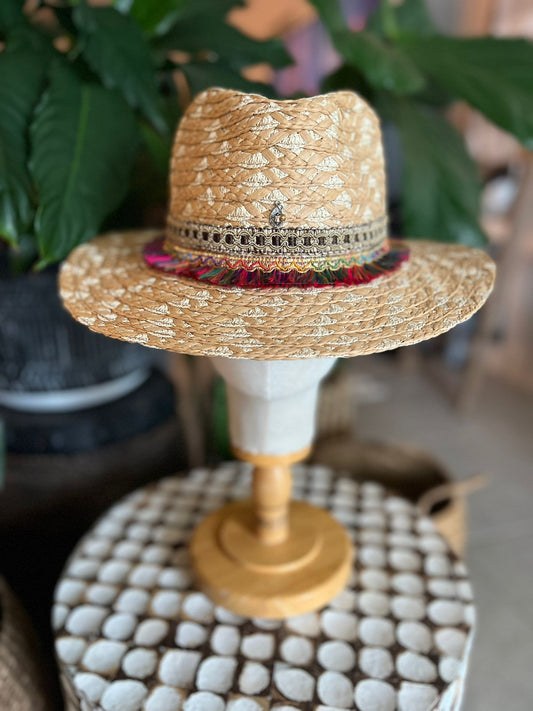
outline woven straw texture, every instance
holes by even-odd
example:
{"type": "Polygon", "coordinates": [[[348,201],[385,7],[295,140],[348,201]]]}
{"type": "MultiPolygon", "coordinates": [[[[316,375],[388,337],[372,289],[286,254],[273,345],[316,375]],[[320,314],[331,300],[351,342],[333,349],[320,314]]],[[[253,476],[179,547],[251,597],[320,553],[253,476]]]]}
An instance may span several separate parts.
{"type": "Polygon", "coordinates": [[[420,516],[413,503],[387,494],[381,486],[370,482],[359,484],[324,467],[294,467],[294,497],[326,508],[343,524],[357,548],[352,573],[345,589],[323,609],[281,621],[244,618],[214,605],[194,584],[188,551],[191,531],[203,517],[229,500],[241,499],[249,494],[250,466],[229,462],[214,469],[194,469],[186,478],[170,477],[131,494],[105,513],[75,549],[56,588],[53,616],[58,660],[72,699],[77,693],[83,711],[342,711],[458,711],[471,648],[475,616],[472,592],[464,564],[454,555],[428,518],[420,516]]]}
{"type": "Polygon", "coordinates": [[[276,200],[284,204],[286,216],[285,227],[337,227],[341,224],[365,224],[385,214],[385,181],[383,152],[378,118],[364,100],[352,92],[346,91],[297,100],[274,101],[265,97],[221,89],[210,89],[197,96],[188,109],[177,132],[172,156],[170,182],[170,220],[192,220],[214,225],[265,226],[276,200]]]}
{"type": "Polygon", "coordinates": [[[60,288],[65,305],[75,318],[93,330],[112,337],[166,350],[197,355],[212,355],[263,360],[307,358],[330,356],[347,357],[389,350],[437,336],[470,317],[485,302],[493,285],[495,264],[483,252],[459,246],[416,241],[409,242],[410,258],[398,271],[365,285],[304,290],[296,288],[256,289],[228,289],[160,273],[147,268],[142,256],[142,246],[157,235],[154,231],[133,231],[105,235],[77,248],[63,265],[60,276],[60,288]]]}
{"type": "Polygon", "coordinates": [[[35,637],[25,612],[3,579],[0,577],[0,710],[5,711],[52,711],[52,705],[44,675],[40,667],[35,637]]]}

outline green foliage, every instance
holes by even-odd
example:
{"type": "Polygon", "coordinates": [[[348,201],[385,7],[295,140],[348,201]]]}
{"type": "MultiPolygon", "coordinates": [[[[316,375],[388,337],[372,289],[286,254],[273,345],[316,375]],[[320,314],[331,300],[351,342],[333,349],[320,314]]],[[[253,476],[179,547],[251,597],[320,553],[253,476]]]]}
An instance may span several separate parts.
{"type": "Polygon", "coordinates": [[[402,32],[408,31],[419,36],[436,35],[436,29],[428,12],[426,0],[407,0],[393,8],[389,2],[381,2],[368,24],[369,29],[383,36],[393,37],[398,35],[402,32]]]}
{"type": "Polygon", "coordinates": [[[281,68],[291,60],[279,41],[255,42],[225,22],[230,9],[243,5],[242,0],[115,0],[113,7],[94,7],[85,0],[41,0],[34,14],[25,14],[22,0],[0,0],[0,39],[6,45],[0,53],[0,239],[9,245],[8,260],[15,271],[28,267],[41,268],[65,257],[74,246],[92,237],[113,214],[120,215],[119,205],[127,193],[137,201],[166,202],[168,162],[173,131],[184,105],[201,89],[214,85],[272,94],[270,86],[248,81],[241,70],[262,61],[281,68]],[[173,78],[180,71],[186,90],[179,95],[173,78]],[[47,11],[45,26],[40,11],[44,5],[47,11]]]}
{"type": "Polygon", "coordinates": [[[234,27],[222,23],[220,18],[209,16],[199,21],[197,17],[189,17],[179,22],[167,33],[157,41],[156,46],[167,50],[178,49],[189,52],[194,55],[203,50],[215,55],[229,65],[239,69],[254,64],[263,62],[267,56],[269,64],[275,68],[286,66],[291,60],[281,40],[258,41],[244,35],[234,27]]]}
{"type": "Polygon", "coordinates": [[[133,108],[138,108],[157,130],[164,132],[167,128],[161,110],[161,102],[149,48],[141,30],[133,18],[122,14],[111,7],[90,7],[83,1],[73,10],[73,20],[79,32],[81,51],[88,63],[106,87],[118,89],[133,108]]]}
{"type": "Polygon", "coordinates": [[[403,189],[402,199],[404,230],[407,235],[446,242],[457,242],[471,246],[478,246],[484,243],[484,236],[478,225],[480,182],[475,166],[468,156],[461,136],[441,114],[431,108],[402,98],[390,97],[381,106],[384,115],[396,123],[404,152],[403,189]]]}
{"type": "Polygon", "coordinates": [[[13,51],[7,50],[0,54],[0,104],[3,108],[0,112],[0,235],[13,245],[19,243],[19,238],[31,224],[36,196],[27,166],[29,155],[29,145],[27,128],[42,91],[46,69],[46,65],[40,53],[28,50],[17,49],[13,51]]]}
{"type": "Polygon", "coordinates": [[[24,17],[21,12],[22,0],[1,0],[0,5],[0,37],[5,38],[8,34],[11,31],[19,25],[25,22],[24,17]]]}
{"type": "Polygon", "coordinates": [[[193,95],[213,86],[225,87],[230,86],[235,89],[253,93],[260,93],[264,95],[272,95],[272,89],[267,85],[247,80],[236,70],[220,61],[212,64],[205,62],[191,62],[181,67],[193,95]]]}
{"type": "Polygon", "coordinates": [[[137,21],[144,32],[150,35],[161,35],[167,32],[179,22],[195,17],[203,21],[207,17],[216,17],[223,21],[224,17],[231,9],[245,5],[243,0],[197,0],[193,2],[189,0],[157,0],[156,2],[144,0],[115,0],[114,6],[121,11],[128,13],[137,21]]]}
{"type": "Polygon", "coordinates": [[[31,168],[40,199],[35,221],[35,230],[41,258],[39,266],[43,267],[60,259],[74,247],[94,235],[104,218],[119,204],[127,189],[127,181],[137,146],[138,132],[135,118],[118,92],[92,84],[79,83],[70,70],[59,64],[52,68],[49,85],[36,111],[31,130],[33,148],[31,168]]]}
{"type": "Polygon", "coordinates": [[[329,32],[334,45],[347,65],[363,73],[367,82],[376,89],[381,89],[401,94],[419,91],[424,87],[425,82],[422,74],[408,56],[393,45],[386,42],[376,33],[368,31],[352,32],[345,23],[336,0],[311,0],[312,4],[317,8],[323,21],[329,32]]]}
{"type": "Polygon", "coordinates": [[[343,17],[337,0],[312,0],[345,64],[324,80],[323,89],[353,88],[361,93],[375,106],[385,120],[396,126],[404,153],[402,208],[404,232],[409,235],[480,246],[486,241],[478,222],[481,185],[476,167],[466,151],[461,137],[445,119],[445,109],[455,99],[465,100],[499,126],[513,134],[529,148],[533,148],[533,44],[524,40],[509,40],[492,38],[464,39],[439,35],[430,18],[424,0],[406,0],[396,8],[388,0],[382,0],[363,32],[352,32],[343,17]]]}
{"type": "Polygon", "coordinates": [[[157,2],[146,2],[146,0],[115,0],[114,7],[122,12],[129,13],[133,19],[137,22],[142,31],[148,35],[159,34],[166,31],[180,18],[187,5],[187,0],[160,0],[157,2]]]}
{"type": "Polygon", "coordinates": [[[357,33],[345,32],[336,35],[336,45],[348,65],[362,72],[370,85],[375,89],[388,91],[399,94],[410,94],[420,91],[425,85],[424,77],[411,60],[394,46],[390,45],[371,32],[361,31],[357,33]]]}
{"type": "Polygon", "coordinates": [[[224,380],[220,377],[216,377],[214,381],[212,399],[211,430],[210,437],[212,444],[212,448],[218,457],[224,461],[232,458],[232,451],[228,423],[228,410],[226,386],[224,380]]]}
{"type": "MultiPolygon", "coordinates": [[[[290,63],[290,57],[279,40],[254,41],[226,22],[228,12],[244,0],[117,0],[109,7],[94,7],[85,0],[41,0],[33,15],[24,14],[22,0],[0,0],[0,105],[0,238],[9,245],[11,263],[20,268],[29,261],[38,268],[63,258],[76,245],[95,234],[113,214],[115,226],[121,225],[119,204],[126,193],[132,201],[165,201],[169,151],[175,125],[184,106],[197,92],[214,85],[272,95],[272,87],[245,79],[243,69],[263,61],[278,69],[290,63]],[[47,13],[44,27],[40,11],[44,5],[47,13]]],[[[397,129],[404,153],[402,210],[405,231],[411,235],[482,245],[484,236],[478,224],[480,181],[460,137],[446,121],[445,112],[452,100],[463,99],[532,149],[533,145],[533,44],[524,40],[446,38],[437,32],[422,0],[406,0],[396,8],[389,0],[382,0],[362,32],[353,32],[345,21],[338,0],[312,0],[344,64],[324,81],[324,90],[346,88],[358,90],[397,129]]]]}
{"type": "Polygon", "coordinates": [[[452,95],[466,101],[500,127],[512,133],[529,149],[533,149],[533,43],[520,39],[485,38],[463,39],[439,36],[427,37],[406,36],[401,39],[401,46],[417,65],[432,77],[452,95]]]}

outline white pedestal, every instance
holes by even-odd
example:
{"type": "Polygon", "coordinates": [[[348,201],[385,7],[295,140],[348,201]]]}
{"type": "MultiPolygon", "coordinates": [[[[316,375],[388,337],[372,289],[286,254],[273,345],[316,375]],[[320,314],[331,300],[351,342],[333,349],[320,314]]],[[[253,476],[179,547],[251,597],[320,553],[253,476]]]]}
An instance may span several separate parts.
{"type": "Polygon", "coordinates": [[[216,602],[239,614],[278,619],[304,613],[322,606],[342,590],[349,576],[352,560],[352,545],[342,526],[326,511],[300,501],[291,501],[292,479],[290,465],[307,457],[313,439],[319,383],[334,364],[335,358],[293,361],[260,361],[213,358],[214,366],[227,382],[231,441],[238,457],[255,465],[250,499],[229,504],[204,519],[195,530],[191,542],[191,556],[198,584],[216,602]]]}
{"type": "Polygon", "coordinates": [[[317,401],[320,382],[331,369],[336,359],[330,358],[284,361],[265,361],[234,359],[215,357],[211,362],[227,383],[230,435],[233,446],[249,455],[284,455],[302,451],[310,447],[314,436],[317,401]]]}

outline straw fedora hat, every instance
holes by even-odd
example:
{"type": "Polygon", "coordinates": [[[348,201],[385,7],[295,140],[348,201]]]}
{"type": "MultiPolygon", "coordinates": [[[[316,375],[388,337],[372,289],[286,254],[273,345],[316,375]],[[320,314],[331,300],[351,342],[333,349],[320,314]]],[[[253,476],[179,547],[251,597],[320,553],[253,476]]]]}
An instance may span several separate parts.
{"type": "Polygon", "coordinates": [[[92,329],[112,337],[177,352],[264,360],[358,355],[382,351],[432,338],[468,318],[484,303],[494,283],[494,263],[480,250],[421,241],[394,242],[388,239],[383,151],[378,117],[360,96],[346,91],[296,100],[278,101],[214,87],[197,96],[184,115],[175,137],[170,170],[170,207],[166,232],[138,231],[106,234],[75,250],[61,268],[60,287],[64,303],[74,317],[92,329]]]}

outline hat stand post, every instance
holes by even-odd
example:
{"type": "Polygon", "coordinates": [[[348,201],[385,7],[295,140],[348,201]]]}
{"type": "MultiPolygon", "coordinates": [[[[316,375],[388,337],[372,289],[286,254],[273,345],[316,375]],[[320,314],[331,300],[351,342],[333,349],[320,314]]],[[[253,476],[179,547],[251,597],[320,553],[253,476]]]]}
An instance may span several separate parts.
{"type": "Polygon", "coordinates": [[[353,556],[352,545],[342,526],[326,511],[299,501],[291,501],[292,478],[290,466],[308,456],[314,434],[316,407],[320,381],[333,366],[334,358],[308,360],[274,361],[236,360],[214,357],[211,362],[227,383],[231,442],[237,457],[254,465],[251,499],[232,503],[215,512],[202,521],[194,532],[191,544],[192,560],[199,584],[214,601],[228,609],[246,616],[278,619],[306,613],[325,604],[343,589],[349,576],[353,556]]]}

